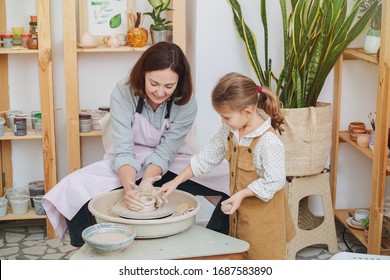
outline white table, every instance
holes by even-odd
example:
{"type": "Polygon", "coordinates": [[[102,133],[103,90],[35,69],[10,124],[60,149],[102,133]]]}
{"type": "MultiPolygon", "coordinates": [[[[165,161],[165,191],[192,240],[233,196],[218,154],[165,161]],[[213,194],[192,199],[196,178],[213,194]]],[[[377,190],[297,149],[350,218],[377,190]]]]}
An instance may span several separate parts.
{"type": "Polygon", "coordinates": [[[173,259],[243,259],[244,254],[249,248],[249,244],[244,241],[216,232],[197,225],[193,225],[186,231],[172,236],[153,239],[136,239],[130,246],[120,253],[113,255],[104,255],[96,253],[93,249],[86,244],[81,247],[71,258],[71,260],[132,260],[173,259]]]}

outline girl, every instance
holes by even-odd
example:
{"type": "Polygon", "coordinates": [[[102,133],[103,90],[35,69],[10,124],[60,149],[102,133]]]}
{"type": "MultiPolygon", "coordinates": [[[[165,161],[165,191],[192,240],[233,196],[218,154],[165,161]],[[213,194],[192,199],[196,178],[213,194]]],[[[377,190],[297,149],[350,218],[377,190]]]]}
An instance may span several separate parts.
{"type": "Polygon", "coordinates": [[[225,157],[229,163],[230,189],[231,197],[222,202],[223,211],[230,216],[230,235],[246,241],[250,244],[250,248],[246,254],[246,259],[284,259],[286,254],[286,242],[293,238],[295,230],[287,204],[284,191],[285,179],[285,153],[283,144],[276,134],[275,129],[281,131],[280,126],[284,120],[280,110],[280,104],[276,96],[270,91],[257,86],[250,78],[237,73],[229,73],[220,79],[212,93],[212,103],[215,110],[222,118],[222,126],[214,137],[209,141],[201,152],[191,158],[190,164],[173,180],[163,185],[160,191],[165,198],[181,183],[191,178],[206,174],[222,162],[225,157]]]}

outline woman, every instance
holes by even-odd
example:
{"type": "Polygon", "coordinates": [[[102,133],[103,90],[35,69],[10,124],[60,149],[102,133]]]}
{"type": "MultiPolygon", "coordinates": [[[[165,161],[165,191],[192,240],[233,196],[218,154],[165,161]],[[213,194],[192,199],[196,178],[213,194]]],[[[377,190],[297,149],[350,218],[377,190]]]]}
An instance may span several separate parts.
{"type": "MultiPolygon", "coordinates": [[[[147,49],[136,63],[127,79],[118,82],[112,93],[110,102],[111,106],[112,146],[105,155],[103,160],[92,164],[74,172],[65,177],[49,192],[43,197],[43,202],[47,215],[55,230],[58,238],[62,239],[68,226],[72,246],[80,247],[84,244],[81,234],[82,230],[94,223],[94,219],[88,209],[87,204],[90,199],[100,194],[123,186],[125,190],[125,200],[130,201],[136,198],[131,186],[135,183],[141,185],[151,185],[160,174],[163,178],[154,184],[159,187],[164,183],[173,179],[189,162],[192,152],[184,140],[192,127],[197,111],[196,101],[192,94],[192,82],[189,64],[182,50],[174,43],[160,42],[147,49]]],[[[228,187],[227,164],[209,176],[200,180],[189,181],[178,188],[196,195],[215,196],[221,196],[221,201],[227,199],[228,187]]],[[[228,220],[221,211],[219,202],[215,209],[207,227],[228,234],[228,220]]]]}

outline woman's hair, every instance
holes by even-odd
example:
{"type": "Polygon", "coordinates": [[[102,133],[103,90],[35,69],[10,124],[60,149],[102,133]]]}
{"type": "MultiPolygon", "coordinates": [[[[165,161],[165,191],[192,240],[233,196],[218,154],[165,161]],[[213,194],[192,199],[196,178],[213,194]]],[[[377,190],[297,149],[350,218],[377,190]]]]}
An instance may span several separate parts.
{"type": "Polygon", "coordinates": [[[259,86],[251,79],[238,73],[233,72],[225,75],[219,80],[212,93],[212,104],[215,109],[223,105],[228,105],[231,110],[240,111],[249,106],[257,105],[257,107],[265,111],[271,118],[271,126],[280,133],[284,130],[280,126],[284,120],[279,99],[270,89],[259,86]]]}
{"type": "Polygon", "coordinates": [[[176,105],[184,105],[190,100],[193,90],[191,72],[189,64],[183,52],[180,47],[173,43],[164,42],[160,42],[153,45],[144,52],[135,64],[130,73],[126,82],[126,85],[131,85],[134,95],[142,98],[146,98],[145,87],[145,73],[148,72],[160,70],[164,70],[169,68],[179,75],[178,83],[176,88],[172,95],[172,97],[176,105]]]}

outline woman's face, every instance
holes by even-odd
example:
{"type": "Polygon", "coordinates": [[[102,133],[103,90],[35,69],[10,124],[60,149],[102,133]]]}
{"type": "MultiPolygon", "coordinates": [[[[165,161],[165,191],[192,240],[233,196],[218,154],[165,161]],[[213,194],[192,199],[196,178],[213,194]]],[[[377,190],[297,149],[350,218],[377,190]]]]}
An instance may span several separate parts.
{"type": "Polygon", "coordinates": [[[168,69],[146,72],[145,77],[145,91],[148,98],[150,105],[155,111],[158,107],[158,106],[170,97],[176,89],[179,78],[178,74],[173,71],[169,67],[168,69]]]}

